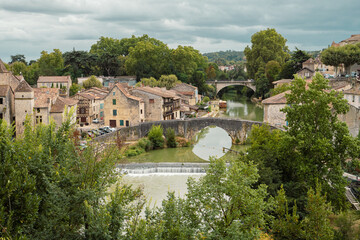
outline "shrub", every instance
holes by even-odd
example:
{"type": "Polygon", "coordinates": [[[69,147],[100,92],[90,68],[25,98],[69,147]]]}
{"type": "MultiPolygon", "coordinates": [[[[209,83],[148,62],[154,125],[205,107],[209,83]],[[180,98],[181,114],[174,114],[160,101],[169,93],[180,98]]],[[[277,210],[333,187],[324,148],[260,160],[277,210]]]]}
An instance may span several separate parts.
{"type": "Polygon", "coordinates": [[[138,145],[135,145],[131,146],[126,150],[124,154],[128,157],[135,156],[139,155],[145,152],[145,150],[144,149],[137,146],[138,145]]]}
{"type": "Polygon", "coordinates": [[[163,148],[164,144],[163,133],[163,129],[161,125],[153,125],[148,134],[148,138],[151,142],[153,146],[154,149],[161,148],[163,148]]]}
{"type": "Polygon", "coordinates": [[[207,96],[206,95],[203,99],[203,102],[206,103],[210,101],[210,98],[207,96]]]}
{"type": "Polygon", "coordinates": [[[167,128],[166,133],[166,141],[167,147],[172,148],[176,148],[177,146],[177,144],[175,138],[175,133],[174,129],[170,128],[167,128]]]}
{"type": "Polygon", "coordinates": [[[143,138],[139,140],[137,144],[138,146],[146,151],[150,151],[153,147],[152,143],[149,139],[145,138],[143,138]]]}

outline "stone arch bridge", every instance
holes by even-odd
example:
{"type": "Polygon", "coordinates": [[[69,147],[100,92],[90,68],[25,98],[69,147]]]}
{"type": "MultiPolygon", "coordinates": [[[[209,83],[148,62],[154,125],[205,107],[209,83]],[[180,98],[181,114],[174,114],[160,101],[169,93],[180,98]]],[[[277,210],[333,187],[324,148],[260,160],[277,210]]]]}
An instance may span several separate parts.
{"type": "Polygon", "coordinates": [[[255,92],[256,90],[256,88],[254,80],[248,80],[244,81],[236,80],[223,80],[225,81],[220,80],[218,80],[213,81],[206,81],[207,84],[211,85],[215,85],[216,89],[216,94],[218,94],[220,90],[228,86],[232,86],[239,85],[246,86],[251,89],[255,92]]]}
{"type": "Polygon", "coordinates": [[[128,127],[121,128],[115,132],[103,135],[96,138],[93,140],[100,142],[111,142],[115,141],[118,136],[128,141],[134,141],[146,136],[150,130],[153,125],[162,125],[164,133],[168,127],[174,129],[176,135],[181,135],[188,139],[190,139],[196,135],[200,130],[208,126],[216,126],[222,128],[227,131],[227,132],[231,138],[233,143],[245,143],[247,137],[250,132],[253,125],[261,125],[265,123],[259,122],[242,120],[238,119],[220,118],[191,118],[193,119],[177,120],[172,120],[149,122],[145,122],[140,124],[136,126],[128,127]]]}

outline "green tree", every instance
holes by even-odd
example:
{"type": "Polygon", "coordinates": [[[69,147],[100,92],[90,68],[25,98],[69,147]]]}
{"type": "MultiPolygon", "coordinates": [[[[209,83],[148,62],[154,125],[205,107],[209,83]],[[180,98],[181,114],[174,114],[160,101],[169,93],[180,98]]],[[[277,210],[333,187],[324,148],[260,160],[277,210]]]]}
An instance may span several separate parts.
{"type": "Polygon", "coordinates": [[[247,61],[247,68],[248,74],[250,78],[256,79],[256,74],[261,67],[265,67],[266,63],[272,60],[276,61],[282,66],[289,57],[290,57],[288,47],[285,45],[287,40],[277,33],[275,29],[266,29],[268,30],[263,30],[256,33],[251,37],[252,47],[247,46],[244,51],[247,61]]]}
{"type": "Polygon", "coordinates": [[[138,87],[143,86],[158,87],[159,85],[159,80],[158,82],[155,78],[151,77],[149,78],[142,78],[140,82],[136,83],[137,88],[138,87]]]}
{"type": "Polygon", "coordinates": [[[24,55],[20,54],[15,55],[9,56],[11,57],[11,61],[8,63],[11,64],[17,62],[21,62],[25,64],[26,66],[27,64],[26,59],[24,55]]]}
{"type": "Polygon", "coordinates": [[[267,61],[265,68],[265,72],[266,76],[270,83],[271,83],[276,80],[277,80],[278,76],[279,72],[280,74],[281,67],[279,63],[276,61],[272,60],[268,62],[267,61]]]}
{"type": "Polygon", "coordinates": [[[172,75],[161,75],[158,82],[159,85],[157,86],[162,87],[166,87],[168,90],[175,86],[177,85],[175,84],[181,83],[176,76],[177,75],[170,74],[172,75]]]}
{"type": "Polygon", "coordinates": [[[35,62],[28,66],[26,72],[24,73],[24,77],[27,82],[31,85],[35,85],[36,84],[40,74],[40,70],[39,63],[35,62]]]}
{"type": "Polygon", "coordinates": [[[175,133],[174,129],[170,128],[167,128],[166,131],[166,136],[165,134],[166,139],[166,143],[167,147],[174,148],[176,148],[177,145],[175,137],[175,133]]]}
{"type": "Polygon", "coordinates": [[[302,69],[302,63],[311,58],[311,55],[304,51],[297,48],[296,47],[296,51],[291,54],[291,58],[283,65],[280,73],[279,74],[279,79],[292,79],[294,74],[295,74],[300,70],[302,69]]]}
{"type": "Polygon", "coordinates": [[[256,90],[255,94],[258,98],[259,97],[265,98],[270,89],[270,83],[267,77],[266,78],[265,69],[262,67],[261,67],[256,74],[255,82],[256,90]]]}
{"type": "Polygon", "coordinates": [[[10,71],[15,75],[26,75],[27,69],[27,67],[25,63],[21,62],[15,62],[11,64],[10,65],[10,71]]]}
{"type": "Polygon", "coordinates": [[[88,88],[95,87],[102,88],[102,84],[101,83],[96,77],[96,76],[93,75],[88,79],[83,82],[83,87],[86,89],[90,89],[88,88]]]}
{"type": "Polygon", "coordinates": [[[73,83],[70,88],[69,91],[70,96],[72,96],[79,92],[79,90],[80,92],[82,88],[81,85],[74,83],[73,83]]]}
{"type": "Polygon", "coordinates": [[[327,49],[324,50],[321,54],[321,62],[327,65],[334,66],[335,68],[335,74],[337,75],[338,68],[343,61],[344,57],[345,59],[346,54],[343,50],[342,48],[332,46],[327,49]]]}
{"type": "Polygon", "coordinates": [[[130,48],[128,56],[125,63],[127,73],[136,75],[138,80],[144,77],[152,77],[159,78],[163,74],[169,74],[170,72],[169,66],[170,56],[170,51],[166,44],[159,42],[155,44],[150,41],[139,41],[135,47],[130,48]]]}
{"type": "Polygon", "coordinates": [[[62,71],[64,70],[64,59],[63,59],[61,51],[58,49],[54,49],[52,53],[47,53],[47,51],[42,51],[41,54],[40,59],[36,62],[38,62],[40,71],[39,74],[42,76],[55,76],[62,75],[62,71]]]}
{"type": "Polygon", "coordinates": [[[173,65],[174,71],[177,74],[182,73],[191,76],[200,68],[204,68],[206,64],[206,62],[205,58],[201,55],[199,51],[194,49],[193,47],[187,46],[179,46],[175,49],[171,50],[171,64],[173,65]]]}
{"type": "Polygon", "coordinates": [[[268,206],[264,200],[267,195],[265,185],[261,185],[257,188],[253,187],[259,177],[255,165],[251,163],[248,164],[240,160],[232,161],[228,167],[224,160],[211,160],[206,175],[199,180],[189,179],[188,184],[187,205],[190,212],[194,213],[194,217],[191,219],[192,225],[197,229],[197,233],[200,237],[212,239],[255,239],[259,237],[260,233],[260,228],[264,226],[266,214],[265,211],[268,206]]]}
{"type": "Polygon", "coordinates": [[[153,125],[148,134],[148,138],[152,143],[152,144],[155,149],[162,148],[163,148],[164,144],[163,131],[163,129],[161,125],[153,125]]]}
{"type": "Polygon", "coordinates": [[[87,51],[78,51],[72,50],[74,51],[66,52],[63,54],[65,69],[66,75],[70,75],[73,80],[77,79],[78,77],[87,76],[91,75],[97,61],[97,55],[88,53],[87,51]]]}
{"type": "Polygon", "coordinates": [[[316,187],[317,180],[322,185],[328,199],[332,203],[336,210],[345,208],[345,196],[344,191],[346,183],[342,177],[343,173],[342,166],[345,166],[345,160],[354,155],[355,143],[354,139],[350,135],[346,123],[338,121],[338,114],[345,114],[349,109],[348,105],[342,94],[329,89],[328,81],[321,74],[317,73],[313,78],[313,82],[307,85],[304,79],[296,76],[290,88],[292,93],[286,95],[288,106],[281,110],[286,114],[286,121],[288,122],[287,133],[289,137],[288,146],[288,151],[292,154],[291,158],[297,169],[297,181],[305,184],[307,189],[316,187]]]}
{"type": "Polygon", "coordinates": [[[332,212],[331,209],[331,205],[328,203],[326,203],[326,197],[321,195],[321,187],[317,183],[315,192],[311,187],[307,194],[307,201],[306,210],[307,214],[305,218],[302,222],[303,227],[304,231],[304,239],[313,240],[331,240],[334,236],[334,232],[332,226],[331,228],[329,217],[332,212]]]}

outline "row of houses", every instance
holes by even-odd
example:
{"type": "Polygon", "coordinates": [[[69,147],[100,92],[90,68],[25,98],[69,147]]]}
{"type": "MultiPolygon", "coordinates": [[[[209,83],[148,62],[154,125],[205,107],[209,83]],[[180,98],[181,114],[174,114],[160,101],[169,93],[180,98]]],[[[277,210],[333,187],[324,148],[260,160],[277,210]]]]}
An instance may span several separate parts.
{"type": "MultiPolygon", "coordinates": [[[[30,122],[34,124],[40,123],[49,124],[51,118],[58,126],[63,122],[64,116],[71,108],[75,108],[76,112],[77,100],[66,97],[62,97],[65,95],[60,88],[49,88],[45,87],[37,88],[33,88],[24,80],[22,76],[15,76],[5,68],[5,66],[0,59],[0,118],[10,124],[14,124],[16,135],[22,134],[27,116],[30,122]]],[[[75,117],[73,116],[71,121],[75,122],[75,117]]]]}
{"type": "Polygon", "coordinates": [[[146,121],[153,121],[177,119],[183,118],[198,108],[194,106],[198,101],[198,92],[196,87],[183,83],[176,85],[171,91],[164,88],[152,87],[132,87],[125,83],[116,83],[111,89],[107,88],[100,89],[95,87],[78,93],[73,97],[78,101],[77,116],[77,120],[80,125],[88,125],[95,121],[100,121],[112,127],[120,127],[133,126],[146,121]]]}

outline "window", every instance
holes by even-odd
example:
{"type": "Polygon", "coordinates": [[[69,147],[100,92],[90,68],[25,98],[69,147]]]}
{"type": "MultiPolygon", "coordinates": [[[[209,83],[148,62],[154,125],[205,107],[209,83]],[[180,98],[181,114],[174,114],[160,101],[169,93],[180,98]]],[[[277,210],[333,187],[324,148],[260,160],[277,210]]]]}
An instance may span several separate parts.
{"type": "MultiPolygon", "coordinates": [[[[140,114],[144,113],[143,112],[142,108],[141,110],[140,108],[140,114]]],[[[360,98],[359,97],[359,99],[360,99],[360,98]]]]}
{"type": "Polygon", "coordinates": [[[116,99],[112,99],[113,105],[116,105],[116,99]]]}
{"type": "Polygon", "coordinates": [[[37,113],[40,113],[40,108],[37,108],[37,113]]]}
{"type": "Polygon", "coordinates": [[[0,113],[0,119],[3,119],[3,113],[0,113]]]}
{"type": "Polygon", "coordinates": [[[115,90],[113,93],[113,96],[115,96],[115,90]]]}
{"type": "Polygon", "coordinates": [[[355,102],[355,95],[353,95],[352,98],[352,102],[355,102]]]}
{"type": "Polygon", "coordinates": [[[36,122],[37,124],[42,123],[42,116],[36,116],[36,122]]]}
{"type": "Polygon", "coordinates": [[[124,126],[124,120],[120,120],[120,126],[124,126]]]}
{"type": "Polygon", "coordinates": [[[100,117],[103,117],[104,115],[102,111],[100,113],[100,117]]]}
{"type": "Polygon", "coordinates": [[[149,103],[154,103],[154,99],[149,99],[149,103]]]}
{"type": "Polygon", "coordinates": [[[129,121],[127,119],[126,121],[126,127],[130,126],[129,125],[129,121]]]}
{"type": "Polygon", "coordinates": [[[117,110],[113,110],[113,116],[117,116],[117,110]]]}
{"type": "Polygon", "coordinates": [[[82,114],[86,114],[86,108],[83,107],[79,109],[81,115],[82,114]]]}
{"type": "Polygon", "coordinates": [[[103,109],[104,107],[104,103],[100,103],[100,109],[103,109]]]}
{"type": "Polygon", "coordinates": [[[3,104],[3,98],[0,98],[0,104],[3,104]]]}

